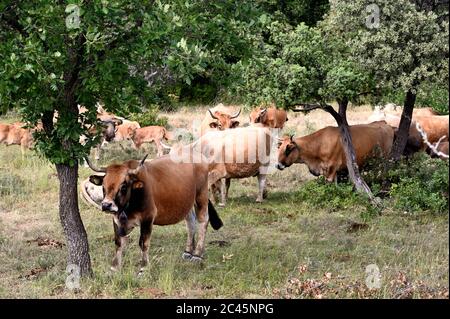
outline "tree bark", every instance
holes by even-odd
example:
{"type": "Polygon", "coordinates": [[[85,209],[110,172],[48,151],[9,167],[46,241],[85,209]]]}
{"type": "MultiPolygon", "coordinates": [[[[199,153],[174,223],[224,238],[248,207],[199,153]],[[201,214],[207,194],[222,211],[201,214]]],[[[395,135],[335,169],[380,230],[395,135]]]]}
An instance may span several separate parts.
{"type": "Polygon", "coordinates": [[[406,146],[413,113],[414,106],[416,98],[416,92],[415,94],[411,88],[406,94],[403,111],[401,117],[400,123],[396,137],[392,147],[391,156],[391,160],[398,161],[403,153],[406,146]]]}
{"type": "Polygon", "coordinates": [[[338,113],[329,105],[325,106],[325,110],[333,116],[337,123],[340,130],[342,144],[346,158],[346,163],[350,179],[354,185],[357,191],[364,193],[368,196],[371,201],[373,201],[374,197],[369,187],[365,182],[360,174],[358,166],[356,160],[356,156],[353,145],[348,123],[346,117],[346,113],[348,104],[348,100],[344,99],[339,101],[339,109],[338,113]]]}
{"type": "Polygon", "coordinates": [[[59,213],[61,222],[67,242],[68,252],[68,265],[74,264],[80,267],[80,274],[83,276],[92,276],[91,262],[89,254],[89,247],[87,235],[80,214],[78,206],[78,193],[77,189],[78,179],[78,163],[71,167],[71,166],[64,164],[57,164],[56,167],[60,183],[59,196],[59,213]]]}

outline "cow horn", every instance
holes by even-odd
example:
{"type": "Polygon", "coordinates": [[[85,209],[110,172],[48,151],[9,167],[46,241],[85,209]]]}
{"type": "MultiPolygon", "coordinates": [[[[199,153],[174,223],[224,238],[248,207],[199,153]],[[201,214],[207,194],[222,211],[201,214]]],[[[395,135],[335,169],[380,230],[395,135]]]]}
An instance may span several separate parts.
{"type": "Polygon", "coordinates": [[[88,165],[93,171],[101,173],[106,173],[106,168],[100,167],[102,168],[98,168],[94,166],[93,165],[88,158],[89,157],[86,157],[84,158],[88,165]]]}
{"type": "Polygon", "coordinates": [[[232,119],[238,117],[240,115],[241,111],[241,109],[239,109],[239,111],[235,114],[231,116],[232,119]]]}
{"type": "Polygon", "coordinates": [[[295,142],[294,141],[293,137],[294,139],[294,133],[293,135],[290,135],[290,138],[291,142],[295,142]]]}
{"type": "Polygon", "coordinates": [[[267,108],[264,108],[260,110],[260,114],[267,112],[267,108]]]}
{"type": "Polygon", "coordinates": [[[209,112],[212,118],[217,120],[218,118],[214,115],[210,109],[208,109],[209,112]]]}
{"type": "Polygon", "coordinates": [[[148,154],[146,154],[142,160],[140,162],[137,168],[132,170],[129,170],[129,174],[132,175],[137,175],[139,171],[144,165],[144,163],[146,159],[148,156],[148,154]]]}

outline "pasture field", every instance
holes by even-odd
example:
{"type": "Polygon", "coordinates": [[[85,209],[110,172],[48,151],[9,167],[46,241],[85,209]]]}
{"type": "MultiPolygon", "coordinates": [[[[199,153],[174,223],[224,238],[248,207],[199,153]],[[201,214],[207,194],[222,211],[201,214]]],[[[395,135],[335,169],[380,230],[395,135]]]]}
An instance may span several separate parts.
{"type": "MultiPolygon", "coordinates": [[[[54,166],[29,150],[25,159],[21,158],[20,147],[0,145],[0,279],[0,297],[7,298],[276,298],[448,298],[449,282],[449,225],[448,214],[436,214],[428,211],[412,214],[385,207],[381,214],[366,214],[366,206],[357,204],[341,209],[319,208],[298,199],[298,193],[306,182],[314,178],[303,165],[295,165],[283,171],[278,171],[268,177],[268,197],[263,204],[256,204],[257,178],[233,180],[226,208],[217,208],[225,226],[218,231],[208,230],[204,263],[199,265],[181,260],[186,234],[184,223],[171,226],[154,228],[150,246],[150,263],[143,276],[137,276],[140,253],[138,245],[138,229],[133,230],[125,255],[122,272],[112,273],[109,269],[114,252],[112,221],[111,217],[86,204],[80,197],[80,211],[89,239],[94,278],[82,280],[80,291],[71,291],[66,288],[66,256],[65,241],[58,215],[58,180],[54,166]],[[380,271],[380,289],[369,289],[366,284],[366,266],[376,264],[380,271]]],[[[307,115],[290,113],[285,132],[303,135],[333,123],[332,117],[321,111],[314,111],[307,115]]],[[[144,156],[145,151],[123,150],[117,145],[110,144],[106,148],[101,164],[144,156]]],[[[183,109],[176,113],[166,115],[170,125],[187,128],[194,118],[202,118],[205,108],[194,111],[183,109]]],[[[372,112],[368,106],[349,111],[349,123],[361,122],[372,112]]],[[[79,182],[91,174],[89,168],[81,167],[79,182]]],[[[248,121],[248,113],[240,115],[241,125],[248,121]]],[[[147,146],[152,157],[156,154],[152,146],[147,146]]],[[[0,119],[5,123],[14,119],[0,119]]]]}

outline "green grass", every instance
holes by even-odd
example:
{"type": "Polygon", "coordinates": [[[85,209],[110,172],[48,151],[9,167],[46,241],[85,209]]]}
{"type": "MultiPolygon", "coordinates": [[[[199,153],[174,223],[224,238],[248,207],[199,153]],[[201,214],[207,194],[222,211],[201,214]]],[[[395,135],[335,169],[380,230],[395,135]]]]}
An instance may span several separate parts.
{"type": "MultiPolygon", "coordinates": [[[[114,252],[112,221],[110,217],[80,201],[81,215],[88,234],[94,277],[82,280],[80,292],[73,292],[65,288],[66,248],[45,247],[29,241],[41,236],[65,243],[58,215],[58,182],[54,167],[30,151],[22,161],[19,147],[0,145],[0,257],[0,297],[7,298],[177,298],[181,297],[204,298],[255,298],[355,298],[448,297],[449,245],[449,227],[448,214],[405,214],[389,208],[384,210],[382,215],[363,218],[364,207],[357,206],[332,209],[314,207],[299,199],[298,191],[311,176],[301,164],[269,176],[269,198],[262,204],[255,203],[257,188],[256,178],[232,181],[229,201],[226,207],[218,210],[225,226],[218,231],[208,230],[205,261],[201,266],[181,260],[186,235],[185,224],[154,228],[150,249],[150,263],[143,276],[137,276],[139,258],[138,229],[133,232],[124,255],[124,264],[121,273],[112,273],[109,269],[114,252]],[[365,267],[370,264],[377,264],[381,272],[382,284],[380,289],[370,290],[365,287],[365,267]],[[368,225],[359,230],[351,231],[355,223],[368,225]],[[42,270],[38,275],[27,277],[33,269],[42,270]]],[[[109,145],[103,164],[128,158],[141,158],[145,151],[122,151],[119,146],[109,145]]],[[[80,181],[90,174],[89,169],[82,167],[80,171],[80,181]]],[[[155,151],[150,146],[149,150],[154,157],[155,151]]]]}

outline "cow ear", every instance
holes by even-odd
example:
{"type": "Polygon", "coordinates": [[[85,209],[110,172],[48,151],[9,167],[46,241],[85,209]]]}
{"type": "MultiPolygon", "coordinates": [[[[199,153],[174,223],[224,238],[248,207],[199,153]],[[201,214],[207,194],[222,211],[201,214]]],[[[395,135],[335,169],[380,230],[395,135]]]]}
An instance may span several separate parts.
{"type": "Polygon", "coordinates": [[[218,127],[218,123],[216,122],[212,122],[208,125],[212,128],[217,128],[218,127]]]}
{"type": "Polygon", "coordinates": [[[92,175],[89,177],[89,181],[93,184],[97,186],[101,186],[103,182],[104,176],[96,175],[92,175]]]}
{"type": "Polygon", "coordinates": [[[240,122],[238,121],[232,121],[231,128],[234,128],[239,126],[240,122]]]}
{"type": "Polygon", "coordinates": [[[141,181],[135,181],[132,185],[132,189],[142,189],[144,187],[144,183],[141,181]]]}

